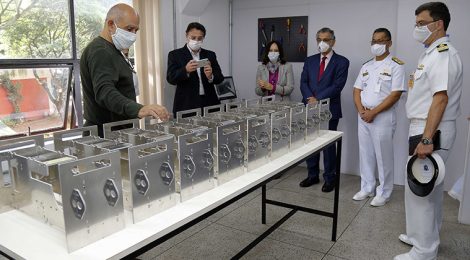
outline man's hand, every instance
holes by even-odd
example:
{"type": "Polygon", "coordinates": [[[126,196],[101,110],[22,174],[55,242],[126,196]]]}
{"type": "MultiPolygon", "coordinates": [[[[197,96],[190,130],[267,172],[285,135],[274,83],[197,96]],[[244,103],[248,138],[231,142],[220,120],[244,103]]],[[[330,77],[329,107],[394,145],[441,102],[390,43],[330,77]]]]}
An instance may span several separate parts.
{"type": "Polygon", "coordinates": [[[317,100],[316,98],[312,96],[312,97],[307,98],[307,103],[309,104],[313,104],[318,101],[317,100]]]}
{"type": "Polygon", "coordinates": [[[377,115],[377,113],[372,110],[364,109],[360,114],[360,118],[361,116],[362,120],[368,123],[372,123],[375,118],[377,115]]]}
{"type": "Polygon", "coordinates": [[[259,81],[258,79],[258,84],[260,87],[261,88],[267,90],[272,90],[273,88],[272,84],[271,84],[268,82],[260,79],[259,81]]]}
{"type": "Polygon", "coordinates": [[[142,107],[139,111],[138,116],[139,118],[143,118],[149,116],[151,116],[156,119],[161,119],[159,120],[165,121],[169,119],[169,114],[166,108],[162,106],[155,104],[151,104],[153,105],[146,105],[142,107]]]}
{"type": "Polygon", "coordinates": [[[204,67],[204,72],[207,78],[207,79],[211,80],[213,76],[212,68],[209,60],[209,64],[205,66],[204,67]]]}
{"type": "Polygon", "coordinates": [[[420,142],[417,146],[415,150],[414,154],[417,154],[419,159],[425,159],[427,155],[428,155],[432,154],[433,150],[433,144],[430,144],[426,145],[420,142]]]}
{"type": "Polygon", "coordinates": [[[190,60],[185,67],[187,73],[190,73],[196,71],[198,67],[198,63],[194,60],[190,60]]]}

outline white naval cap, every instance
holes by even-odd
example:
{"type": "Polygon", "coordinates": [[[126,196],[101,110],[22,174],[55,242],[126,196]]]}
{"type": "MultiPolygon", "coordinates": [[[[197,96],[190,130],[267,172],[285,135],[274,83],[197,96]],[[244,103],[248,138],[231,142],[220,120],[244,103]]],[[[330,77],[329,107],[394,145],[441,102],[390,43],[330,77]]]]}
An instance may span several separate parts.
{"type": "Polygon", "coordinates": [[[434,187],[439,184],[443,182],[445,175],[445,165],[443,160],[439,154],[435,152],[431,153],[433,154],[427,156],[425,159],[421,159],[416,155],[411,156],[408,158],[407,169],[407,180],[411,191],[417,196],[424,197],[431,193],[434,187]]]}

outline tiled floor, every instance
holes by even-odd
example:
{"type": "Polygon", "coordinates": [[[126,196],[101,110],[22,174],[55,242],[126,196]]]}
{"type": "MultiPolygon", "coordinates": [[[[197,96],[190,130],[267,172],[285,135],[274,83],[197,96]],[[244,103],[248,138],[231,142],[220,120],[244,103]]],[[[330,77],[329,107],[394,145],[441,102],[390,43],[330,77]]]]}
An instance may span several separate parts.
{"type": "MultiPolygon", "coordinates": [[[[341,175],[338,232],[337,242],[331,242],[331,218],[298,212],[247,254],[243,259],[319,259],[330,260],[353,259],[392,259],[394,255],[406,252],[411,248],[398,241],[397,236],[405,230],[404,197],[403,186],[396,186],[390,202],[383,207],[376,208],[369,206],[370,201],[355,202],[351,198],[359,188],[361,178],[351,175],[341,175]]],[[[267,205],[267,225],[261,224],[261,196],[258,190],[178,235],[140,256],[139,259],[229,259],[252,241],[288,212],[288,209],[267,205]]],[[[321,193],[321,184],[308,188],[301,188],[297,185],[306,175],[306,168],[298,167],[268,185],[267,197],[273,199],[302,205],[322,210],[332,211],[333,203],[333,193],[321,193]]],[[[444,194],[444,221],[441,233],[441,243],[438,259],[470,259],[470,226],[462,225],[457,222],[458,202],[444,194]]]]}

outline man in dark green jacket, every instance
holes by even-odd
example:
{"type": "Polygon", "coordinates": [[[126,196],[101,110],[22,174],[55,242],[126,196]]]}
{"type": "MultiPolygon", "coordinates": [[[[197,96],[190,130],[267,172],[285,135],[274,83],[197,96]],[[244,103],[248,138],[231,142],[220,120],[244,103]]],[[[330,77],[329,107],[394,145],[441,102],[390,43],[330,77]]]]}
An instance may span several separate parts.
{"type": "Polygon", "coordinates": [[[117,4],[108,11],[104,27],[101,33],[97,38],[93,39],[83,51],[80,62],[80,70],[83,93],[85,126],[94,125],[98,125],[99,133],[103,137],[103,132],[102,125],[105,123],[135,118],[142,118],[147,116],[167,120],[169,116],[168,112],[165,107],[156,104],[148,105],[143,105],[136,102],[137,84],[134,84],[135,71],[132,65],[122,51],[130,48],[136,39],[136,33],[139,28],[139,17],[137,13],[131,6],[124,4],[117,4]]]}

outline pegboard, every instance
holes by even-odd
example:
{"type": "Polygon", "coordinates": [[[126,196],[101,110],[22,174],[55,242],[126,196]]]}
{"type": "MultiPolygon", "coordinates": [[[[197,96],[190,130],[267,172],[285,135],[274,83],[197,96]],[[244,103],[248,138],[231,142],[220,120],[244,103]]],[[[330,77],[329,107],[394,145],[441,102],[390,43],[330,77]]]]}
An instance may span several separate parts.
{"type": "Polygon", "coordinates": [[[263,53],[267,43],[272,40],[276,40],[281,43],[284,50],[284,55],[287,62],[304,62],[307,56],[308,36],[308,16],[295,16],[293,17],[261,18],[258,19],[258,61],[261,62],[263,53]]]}

